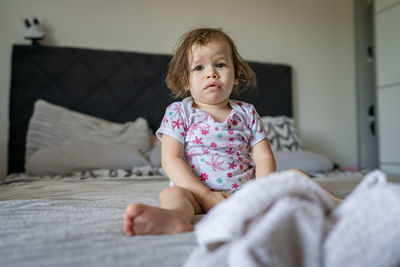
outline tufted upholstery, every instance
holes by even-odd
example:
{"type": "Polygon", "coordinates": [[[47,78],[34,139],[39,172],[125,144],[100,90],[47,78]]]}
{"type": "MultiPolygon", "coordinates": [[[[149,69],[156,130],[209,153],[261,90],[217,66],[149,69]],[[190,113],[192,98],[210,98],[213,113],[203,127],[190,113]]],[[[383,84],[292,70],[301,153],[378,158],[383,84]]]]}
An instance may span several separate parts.
{"type": "MultiPolygon", "coordinates": [[[[140,116],[147,119],[154,132],[159,126],[166,106],[173,101],[164,82],[171,56],[129,52],[60,47],[16,45],[13,47],[10,101],[9,156],[8,173],[24,171],[25,140],[29,119],[32,114],[34,102],[40,98],[52,103],[66,107],[73,110],[116,122],[123,122],[135,119],[140,116]]],[[[254,103],[260,115],[283,115],[292,116],[291,91],[291,70],[290,66],[256,63],[250,63],[256,73],[258,81],[258,88],[251,95],[239,96],[241,100],[254,103]]]]}

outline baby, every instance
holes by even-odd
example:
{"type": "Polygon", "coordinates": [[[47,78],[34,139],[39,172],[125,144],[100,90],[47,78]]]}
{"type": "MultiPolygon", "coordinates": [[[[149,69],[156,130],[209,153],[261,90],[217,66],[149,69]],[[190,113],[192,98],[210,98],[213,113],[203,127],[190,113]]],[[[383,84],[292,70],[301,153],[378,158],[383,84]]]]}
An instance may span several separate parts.
{"type": "Polygon", "coordinates": [[[182,101],[173,103],[167,108],[160,127],[155,135],[161,140],[162,152],[162,166],[171,181],[170,186],[162,191],[159,196],[161,208],[136,203],[128,205],[124,218],[124,230],[127,235],[168,234],[185,232],[193,230],[192,220],[196,214],[206,213],[218,203],[240,188],[247,181],[265,176],[276,171],[276,163],[260,119],[253,105],[229,99],[233,90],[242,90],[251,85],[255,85],[255,75],[249,66],[240,56],[231,38],[220,29],[208,28],[200,28],[186,33],[181,38],[170,64],[166,82],[175,97],[186,97],[182,101]]]}

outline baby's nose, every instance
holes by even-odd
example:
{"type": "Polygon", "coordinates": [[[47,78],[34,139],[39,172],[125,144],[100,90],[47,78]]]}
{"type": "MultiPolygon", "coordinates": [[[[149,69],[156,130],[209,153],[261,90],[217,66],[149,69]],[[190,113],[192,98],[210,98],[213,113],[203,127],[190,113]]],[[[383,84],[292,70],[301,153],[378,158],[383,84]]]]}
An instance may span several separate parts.
{"type": "Polygon", "coordinates": [[[207,76],[205,76],[209,79],[210,78],[217,78],[217,72],[216,74],[215,70],[210,70],[207,74],[207,76]]]}

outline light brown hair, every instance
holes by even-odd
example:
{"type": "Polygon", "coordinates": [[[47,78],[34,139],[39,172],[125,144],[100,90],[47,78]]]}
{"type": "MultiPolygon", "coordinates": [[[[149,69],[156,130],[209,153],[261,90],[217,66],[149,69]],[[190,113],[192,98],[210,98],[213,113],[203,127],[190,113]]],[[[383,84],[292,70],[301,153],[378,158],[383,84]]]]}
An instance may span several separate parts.
{"type": "Polygon", "coordinates": [[[253,71],[247,63],[242,59],[237,50],[236,46],[230,37],[220,28],[200,28],[188,32],[182,35],[178,40],[174,54],[169,64],[168,73],[166,79],[166,84],[170,89],[173,96],[177,98],[189,95],[189,91],[185,90],[189,82],[189,57],[193,44],[206,45],[211,41],[217,39],[221,39],[227,42],[231,49],[233,64],[234,64],[235,78],[239,80],[239,84],[234,86],[233,91],[236,93],[250,87],[255,87],[256,83],[256,77],[253,71]]]}

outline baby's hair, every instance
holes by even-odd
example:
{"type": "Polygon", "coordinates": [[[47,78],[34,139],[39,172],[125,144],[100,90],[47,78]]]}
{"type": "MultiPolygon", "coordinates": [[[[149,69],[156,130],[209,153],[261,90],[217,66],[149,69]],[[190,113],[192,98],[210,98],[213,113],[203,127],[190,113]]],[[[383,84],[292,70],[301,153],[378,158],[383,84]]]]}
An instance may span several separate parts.
{"type": "Polygon", "coordinates": [[[185,90],[189,83],[189,62],[188,57],[194,44],[207,45],[210,41],[218,39],[226,41],[231,48],[233,64],[234,64],[235,78],[239,80],[239,84],[234,86],[233,91],[237,93],[242,90],[250,87],[251,88],[256,86],[256,78],[255,74],[248,64],[242,59],[237,50],[236,46],[230,37],[220,28],[200,28],[188,32],[182,35],[178,40],[174,54],[169,64],[168,73],[166,79],[166,84],[170,89],[174,97],[179,98],[189,95],[189,91],[185,90]]]}

